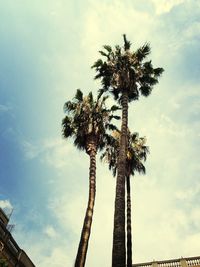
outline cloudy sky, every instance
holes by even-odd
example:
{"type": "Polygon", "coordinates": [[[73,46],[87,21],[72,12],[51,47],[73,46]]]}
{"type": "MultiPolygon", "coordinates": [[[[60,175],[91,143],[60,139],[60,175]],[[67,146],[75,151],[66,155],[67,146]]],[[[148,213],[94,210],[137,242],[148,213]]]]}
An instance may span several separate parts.
{"type": "MultiPolygon", "coordinates": [[[[140,262],[198,255],[200,250],[200,207],[199,150],[200,126],[199,122],[200,108],[200,62],[199,58],[200,44],[200,2],[196,0],[115,0],[111,1],[103,0],[68,1],[64,0],[8,0],[0,2],[0,109],[0,179],[0,206],[9,211],[14,208],[10,223],[15,224],[13,235],[21,247],[25,250],[37,267],[63,267],[73,266],[79,240],[88,195],[88,156],[83,152],[79,152],[73,147],[72,142],[63,140],[61,136],[61,121],[63,117],[63,104],[72,98],[76,89],[81,88],[86,94],[92,89],[94,93],[100,85],[93,78],[95,73],[90,67],[99,56],[98,52],[104,44],[122,44],[122,34],[126,33],[134,50],[147,41],[151,44],[152,51],[151,58],[155,67],[163,67],[165,71],[159,83],[154,89],[150,97],[131,103],[129,124],[132,131],[138,131],[140,135],[147,137],[150,153],[146,165],[147,176],[135,176],[132,181],[133,217],[133,262],[140,262]]],[[[86,267],[94,267],[111,266],[111,259],[115,181],[105,165],[98,162],[97,177],[97,194],[92,232],[88,251],[86,267]]]]}

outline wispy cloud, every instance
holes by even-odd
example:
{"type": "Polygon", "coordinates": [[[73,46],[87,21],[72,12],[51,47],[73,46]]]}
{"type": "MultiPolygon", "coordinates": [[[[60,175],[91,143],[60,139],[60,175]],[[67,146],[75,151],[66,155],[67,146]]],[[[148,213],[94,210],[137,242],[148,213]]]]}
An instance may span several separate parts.
{"type": "Polygon", "coordinates": [[[37,158],[44,164],[46,164],[59,169],[65,168],[68,163],[67,159],[71,153],[71,150],[73,150],[73,148],[69,141],[68,144],[66,141],[56,137],[57,138],[53,138],[45,139],[41,141],[36,143],[32,143],[27,141],[22,141],[22,148],[26,159],[31,160],[37,158]]]}
{"type": "Polygon", "coordinates": [[[154,5],[156,10],[156,14],[161,14],[169,12],[173,9],[172,8],[184,2],[184,0],[150,0],[152,1],[154,5]]]}
{"type": "Polygon", "coordinates": [[[192,187],[186,188],[176,192],[176,196],[178,200],[182,200],[191,202],[192,200],[194,201],[195,199],[194,198],[199,196],[200,194],[200,184],[196,184],[198,185],[195,185],[195,187],[192,187]]]}
{"type": "Polygon", "coordinates": [[[49,225],[47,225],[44,230],[44,232],[47,236],[51,238],[55,238],[57,235],[56,231],[53,226],[49,225]]]}
{"type": "Polygon", "coordinates": [[[28,159],[33,159],[37,157],[41,152],[41,148],[34,145],[29,142],[24,140],[24,141],[21,142],[22,147],[24,154],[25,158],[28,159]]]}
{"type": "Polygon", "coordinates": [[[8,209],[12,210],[13,208],[12,203],[11,205],[10,200],[0,200],[0,207],[3,209],[8,209]]]}
{"type": "MultiPolygon", "coordinates": [[[[90,240],[89,245],[87,261],[87,266],[105,266],[110,261],[112,238],[113,214],[114,197],[115,181],[106,169],[107,165],[103,169],[101,165],[98,166],[97,181],[97,195],[95,205],[94,215],[90,240]],[[98,260],[96,263],[96,257],[99,253],[99,250],[101,250],[101,256],[98,260]]],[[[78,245],[86,208],[88,196],[87,177],[85,177],[85,184],[83,189],[79,188],[79,195],[73,194],[66,194],[66,196],[61,196],[51,200],[49,204],[49,208],[54,215],[58,223],[63,226],[66,232],[71,232],[68,235],[69,245],[71,242],[71,250],[70,265],[73,265],[74,259],[76,255],[78,245]],[[73,242],[70,241],[72,238],[73,242]]]]}
{"type": "Polygon", "coordinates": [[[0,104],[0,114],[6,112],[7,112],[11,110],[12,110],[12,109],[11,105],[8,105],[0,104]]]}

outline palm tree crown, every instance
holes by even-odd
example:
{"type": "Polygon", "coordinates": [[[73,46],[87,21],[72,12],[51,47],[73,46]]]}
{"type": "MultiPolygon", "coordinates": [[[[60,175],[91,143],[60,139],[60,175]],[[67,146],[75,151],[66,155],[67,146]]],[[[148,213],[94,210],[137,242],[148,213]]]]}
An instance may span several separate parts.
{"type": "Polygon", "coordinates": [[[130,51],[131,43],[126,39],[126,35],[123,35],[124,40],[124,44],[123,48],[117,45],[114,49],[111,46],[107,45],[104,46],[104,51],[99,51],[101,55],[106,59],[104,60],[100,59],[96,61],[92,67],[96,69],[97,75],[96,73],[95,79],[101,79],[102,84],[103,88],[101,90],[102,94],[105,91],[109,91],[114,94],[115,99],[120,100],[124,90],[128,93],[128,100],[130,101],[138,99],[140,94],[144,96],[148,96],[151,92],[155,84],[158,83],[158,79],[164,70],[161,68],[153,68],[151,60],[147,61],[145,59],[151,53],[150,45],[147,43],[135,51],[130,51]]]}
{"type": "Polygon", "coordinates": [[[65,138],[72,137],[74,138],[74,145],[81,150],[85,150],[88,154],[87,145],[88,141],[91,136],[96,137],[96,141],[97,149],[102,149],[105,144],[105,139],[107,135],[106,131],[117,129],[111,122],[112,119],[119,119],[120,117],[112,114],[113,112],[120,108],[114,105],[109,109],[106,108],[105,103],[107,97],[98,97],[97,100],[94,100],[92,92],[91,92],[86,96],[84,97],[82,92],[78,89],[75,96],[74,101],[69,101],[65,103],[64,108],[66,115],[62,122],[63,130],[63,135],[65,138]]]}
{"type": "MultiPolygon", "coordinates": [[[[126,176],[135,175],[135,172],[142,173],[140,174],[145,174],[146,170],[144,165],[144,161],[146,161],[147,153],[149,153],[149,148],[145,145],[146,141],[146,137],[139,137],[138,133],[135,133],[131,134],[129,130],[128,133],[128,144],[126,160],[126,176]]],[[[105,160],[109,165],[109,169],[113,171],[113,176],[116,176],[117,170],[117,160],[119,155],[120,141],[120,131],[116,130],[115,130],[110,137],[104,152],[101,155],[101,160],[105,160]]]]}

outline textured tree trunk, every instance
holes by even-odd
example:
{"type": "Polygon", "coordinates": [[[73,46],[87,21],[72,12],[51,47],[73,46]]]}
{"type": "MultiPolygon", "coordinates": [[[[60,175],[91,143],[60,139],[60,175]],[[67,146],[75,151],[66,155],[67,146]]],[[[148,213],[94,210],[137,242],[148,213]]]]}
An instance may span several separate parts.
{"type": "Polygon", "coordinates": [[[116,190],[115,203],[114,224],[113,239],[112,262],[112,267],[125,267],[126,263],[126,255],[125,232],[125,183],[126,165],[127,143],[127,136],[128,114],[128,96],[126,90],[122,96],[122,122],[121,129],[120,148],[118,161],[117,168],[117,175],[116,190]]]}
{"type": "Polygon", "coordinates": [[[91,229],[94,205],[95,201],[96,187],[96,147],[96,140],[91,137],[92,138],[88,139],[88,143],[86,151],[88,154],[90,158],[89,179],[89,196],[87,208],[86,212],[83,226],[78,250],[75,262],[75,267],[84,267],[85,265],[86,257],[88,246],[91,229]]]}
{"type": "Polygon", "coordinates": [[[130,182],[130,176],[127,176],[126,181],[127,200],[127,267],[132,267],[132,240],[131,223],[131,199],[130,182]]]}

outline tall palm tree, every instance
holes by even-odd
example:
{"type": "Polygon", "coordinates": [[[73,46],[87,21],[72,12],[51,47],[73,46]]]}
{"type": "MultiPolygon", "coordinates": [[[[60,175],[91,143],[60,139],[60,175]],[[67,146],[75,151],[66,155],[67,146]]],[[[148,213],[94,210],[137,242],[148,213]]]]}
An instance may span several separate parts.
{"type": "Polygon", "coordinates": [[[127,267],[132,267],[132,241],[131,220],[131,197],[130,176],[134,176],[135,172],[141,173],[145,174],[145,168],[144,164],[143,164],[146,159],[147,154],[149,151],[147,146],[145,146],[145,142],[146,142],[145,138],[139,138],[137,133],[131,135],[128,143],[127,161],[126,162],[127,166],[126,167],[126,179],[127,201],[127,267]]]}
{"type": "Polygon", "coordinates": [[[114,224],[113,239],[112,262],[112,267],[124,267],[126,260],[125,233],[125,183],[127,144],[128,111],[128,103],[134,100],[138,100],[140,95],[147,96],[151,93],[153,87],[158,81],[159,76],[163,73],[163,68],[153,68],[151,61],[147,61],[146,58],[150,53],[151,50],[149,44],[147,43],[135,51],[130,51],[131,43],[126,39],[126,35],[123,35],[124,41],[123,48],[117,45],[113,50],[111,46],[105,45],[104,50],[99,52],[104,58],[104,60],[100,59],[96,61],[92,67],[96,70],[97,73],[94,79],[101,79],[102,86],[101,93],[106,92],[113,94],[115,99],[118,100],[122,108],[122,120],[121,129],[120,148],[118,160],[116,190],[115,203],[114,224]]]}
{"type": "MultiPolygon", "coordinates": [[[[132,134],[128,130],[128,146],[126,160],[126,188],[127,210],[126,208],[127,224],[127,262],[126,267],[132,267],[132,242],[131,219],[131,198],[130,175],[134,176],[135,172],[141,173],[145,174],[145,167],[143,163],[146,159],[147,154],[149,151],[148,147],[145,144],[147,139],[139,137],[137,133],[132,134]]],[[[120,131],[115,131],[112,137],[109,138],[109,142],[106,147],[105,151],[101,154],[101,160],[105,160],[109,165],[109,169],[113,171],[113,176],[116,176],[117,170],[117,159],[119,154],[120,138],[120,131]]]]}
{"type": "Polygon", "coordinates": [[[75,267],[83,267],[85,264],[86,257],[91,228],[93,213],[95,199],[96,185],[96,157],[97,151],[102,149],[104,147],[107,134],[106,131],[115,129],[115,126],[111,124],[111,119],[118,119],[121,117],[113,115],[113,112],[119,108],[116,106],[112,106],[111,109],[107,109],[105,105],[106,97],[99,97],[95,101],[91,92],[86,96],[84,97],[81,90],[77,90],[74,101],[69,101],[65,103],[64,108],[66,115],[62,122],[63,127],[62,131],[64,138],[73,137],[74,141],[74,144],[78,149],[83,150],[88,154],[90,158],[89,179],[89,194],[88,203],[82,230],[80,241],[76,258],[75,263],[75,267]]]}

